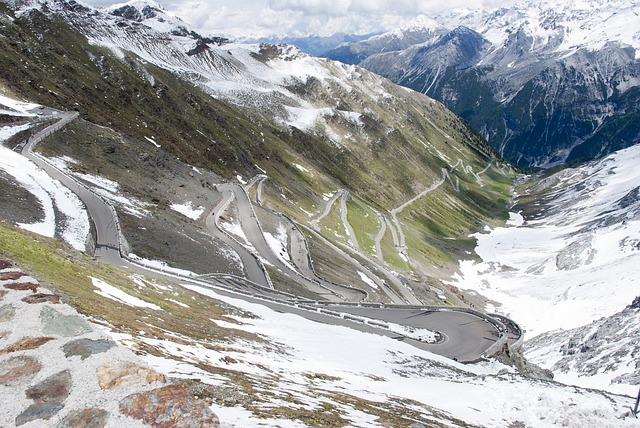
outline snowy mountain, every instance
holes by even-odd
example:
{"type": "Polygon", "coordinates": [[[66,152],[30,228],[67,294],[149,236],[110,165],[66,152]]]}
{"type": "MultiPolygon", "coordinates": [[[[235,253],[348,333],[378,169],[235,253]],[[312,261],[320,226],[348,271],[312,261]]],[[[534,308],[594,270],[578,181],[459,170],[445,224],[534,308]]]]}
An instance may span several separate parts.
{"type": "Polygon", "coordinates": [[[638,142],[638,86],[640,82],[640,3],[626,1],[566,1],[560,5],[546,1],[527,1],[494,10],[453,10],[434,18],[446,31],[434,40],[422,40],[409,47],[401,47],[391,52],[381,49],[365,50],[368,40],[347,45],[327,53],[326,57],[357,63],[398,83],[429,95],[441,101],[472,124],[507,158],[524,167],[545,167],[595,158],[638,142]]]}
{"type": "MultiPolygon", "coordinates": [[[[637,152],[630,149],[599,163],[520,186],[521,215],[538,226],[535,236],[550,250],[530,249],[538,258],[534,271],[525,259],[520,265],[512,245],[492,263],[478,234],[478,252],[488,265],[463,264],[464,283],[457,288],[441,280],[471,256],[475,243],[468,235],[486,225],[503,225],[514,174],[465,124],[436,101],[393,84],[358,67],[311,57],[290,46],[233,43],[201,37],[150,2],[134,2],[100,11],[73,1],[6,2],[0,15],[1,122],[0,179],[0,252],[27,269],[123,346],[131,348],[156,370],[187,383],[194,394],[207,400],[225,427],[244,426],[325,427],[452,426],[466,427],[637,426],[629,413],[634,375],[620,377],[624,395],[529,378],[494,360],[467,366],[412,345],[407,334],[380,335],[372,323],[356,330],[346,314],[332,315],[281,300],[295,296],[302,300],[347,299],[328,287],[356,294],[359,310],[363,301],[404,304],[408,302],[482,306],[483,297],[461,289],[474,287],[474,278],[486,273],[489,286],[518,269],[557,288],[570,282],[560,274],[592,274],[593,281],[570,289],[542,290],[535,298],[561,299],[587,289],[584,296],[562,307],[576,316],[575,324],[556,325],[512,304],[506,293],[494,297],[480,280],[481,293],[504,301],[500,308],[535,334],[555,328],[585,325],[595,317],[615,315],[633,300],[631,276],[637,245],[637,152]],[[113,250],[128,258],[126,267],[94,260],[98,239],[80,201],[33,162],[17,154],[30,135],[58,121],[62,113],[71,120],[38,144],[34,155],[99,200],[117,239],[113,250]],[[625,273],[615,294],[602,291],[604,278],[613,276],[608,266],[625,273]],[[248,282],[253,267],[269,281],[248,282]],[[591,313],[579,312],[597,298],[600,305],[591,313]],[[543,200],[549,216],[534,217],[541,209],[543,200]],[[63,239],[82,252],[44,236],[63,239]],[[266,251],[249,232],[264,239],[266,251]]],[[[459,29],[442,46],[472,61],[475,43],[487,45],[480,33],[459,29]]],[[[0,346],[5,351],[14,338],[2,335],[0,346]]],[[[3,398],[15,393],[11,386],[0,385],[3,398]]],[[[12,310],[2,306],[2,322],[12,310]]],[[[506,230],[525,234],[525,226],[506,230]]],[[[0,366],[11,357],[0,354],[0,366]]]]}
{"type": "Polygon", "coordinates": [[[329,51],[330,54],[323,55],[347,64],[358,64],[368,57],[372,55],[380,53],[401,51],[413,46],[420,44],[430,44],[436,41],[438,37],[446,33],[446,28],[435,21],[423,15],[417,17],[408,24],[402,28],[371,37],[367,39],[353,43],[343,43],[339,46],[329,51]]]}
{"type": "MultiPolygon", "coordinates": [[[[270,218],[276,210],[322,235],[318,237],[356,253],[357,257],[327,257],[316,265],[335,283],[366,289],[373,300],[418,302],[414,292],[427,301],[463,302],[456,293],[439,288],[441,278],[448,276],[459,258],[469,256],[467,234],[506,216],[510,169],[499,160],[487,143],[439,103],[356,66],[314,58],[289,45],[243,44],[205,38],[191,31],[151,2],[132,2],[102,11],[70,1],[20,2],[14,15],[4,19],[6,40],[22,40],[14,44],[6,42],[2,68],[13,92],[43,104],[79,111],[85,123],[65,145],[49,147],[59,167],[96,186],[102,195],[117,204],[126,221],[127,237],[135,255],[150,260],[163,260],[195,273],[208,273],[211,268],[205,257],[189,257],[197,242],[211,249],[223,266],[226,244],[211,241],[197,229],[188,234],[149,220],[151,212],[176,207],[196,219],[206,211],[197,198],[210,199],[207,189],[222,178],[249,186],[266,176],[263,213],[273,224],[272,236],[288,236],[277,231],[287,227],[270,218]],[[128,144],[117,144],[107,137],[106,150],[88,153],[80,136],[89,131],[83,126],[112,128],[128,144]],[[179,170],[184,182],[181,188],[167,170],[160,186],[151,167],[179,170]],[[432,222],[432,205],[439,204],[438,227],[423,228],[432,222]],[[192,180],[193,168],[210,171],[213,177],[192,180]],[[129,189],[129,203],[118,202],[117,189],[129,189]],[[168,242],[181,242],[180,249],[170,248],[168,242]],[[184,195],[165,194],[168,187],[184,195]],[[127,160],[130,153],[142,163],[127,160]],[[157,29],[158,22],[172,24],[157,29]],[[379,287],[392,281],[389,289],[379,287]],[[145,232],[156,227],[155,235],[145,232]],[[438,202],[453,199],[455,204],[438,202]]],[[[246,242],[244,264],[256,264],[251,243],[246,242]]],[[[226,257],[227,268],[237,274],[238,262],[226,257]]],[[[343,249],[322,249],[323,256],[343,249]]]]}
{"type": "Polygon", "coordinates": [[[463,262],[456,286],[470,288],[498,303],[494,309],[517,320],[532,338],[526,355],[547,368],[558,370],[560,379],[571,380],[581,385],[633,394],[637,390],[639,369],[636,365],[637,345],[635,338],[637,310],[626,309],[640,294],[640,284],[638,280],[640,221],[639,174],[640,146],[635,146],[578,168],[565,170],[521,185],[512,217],[512,227],[495,229],[475,236],[479,242],[476,251],[482,262],[463,262]],[[584,351],[578,350],[584,344],[584,351]]]}

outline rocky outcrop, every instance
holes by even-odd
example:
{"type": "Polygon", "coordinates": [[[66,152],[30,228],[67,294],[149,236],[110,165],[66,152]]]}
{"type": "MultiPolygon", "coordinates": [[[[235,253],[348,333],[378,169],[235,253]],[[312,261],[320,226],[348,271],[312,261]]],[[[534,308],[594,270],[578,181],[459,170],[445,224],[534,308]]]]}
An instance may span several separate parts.
{"type": "Polygon", "coordinates": [[[505,345],[501,351],[496,354],[496,358],[501,362],[507,365],[515,367],[519,373],[528,378],[545,380],[549,381],[553,380],[554,376],[552,371],[541,367],[526,360],[524,356],[521,348],[512,349],[507,345],[505,345]]]}
{"type": "Polygon", "coordinates": [[[99,384],[101,389],[106,390],[121,389],[139,383],[151,383],[156,382],[165,383],[165,378],[160,374],[152,370],[131,362],[117,361],[117,362],[105,364],[96,369],[99,384]]]}
{"type": "Polygon", "coordinates": [[[219,420],[203,401],[194,399],[186,385],[170,385],[150,391],[130,395],[120,402],[120,410],[125,414],[149,424],[154,427],[163,428],[200,426],[215,427],[219,426],[219,420]]]}
{"type": "Polygon", "coordinates": [[[0,305],[0,397],[11,398],[2,400],[0,426],[41,426],[62,428],[143,427],[219,427],[218,417],[209,409],[207,402],[197,398],[186,383],[176,383],[142,363],[136,355],[106,336],[69,306],[60,301],[60,297],[43,289],[35,279],[14,268],[10,261],[0,259],[0,305]]]}

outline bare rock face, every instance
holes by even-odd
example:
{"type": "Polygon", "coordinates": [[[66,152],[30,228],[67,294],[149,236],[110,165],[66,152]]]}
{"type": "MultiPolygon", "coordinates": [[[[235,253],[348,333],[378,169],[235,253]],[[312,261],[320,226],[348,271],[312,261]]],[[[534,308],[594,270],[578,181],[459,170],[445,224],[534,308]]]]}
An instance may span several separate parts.
{"type": "Polygon", "coordinates": [[[64,370],[46,379],[42,382],[26,390],[26,396],[35,402],[16,417],[16,427],[32,421],[41,419],[47,420],[54,416],[64,408],[64,402],[67,398],[70,392],[72,384],[71,374],[69,370],[64,370]]]}
{"type": "Polygon", "coordinates": [[[7,260],[0,260],[0,269],[4,269],[11,268],[13,265],[11,261],[7,260]]]}
{"type": "Polygon", "coordinates": [[[120,409],[122,413],[157,428],[172,428],[201,427],[205,426],[215,428],[219,427],[219,421],[216,415],[212,412],[204,401],[194,398],[185,384],[169,385],[161,388],[146,392],[134,394],[124,398],[120,403],[120,409]]]}
{"type": "Polygon", "coordinates": [[[36,358],[28,356],[19,355],[0,362],[0,385],[14,386],[27,383],[37,374],[42,370],[43,366],[36,358]]]}
{"type": "Polygon", "coordinates": [[[104,390],[111,390],[126,387],[137,384],[149,384],[153,382],[165,383],[166,381],[163,375],[153,370],[130,362],[118,361],[113,363],[105,364],[97,368],[97,375],[100,388],[104,390]]]}
{"type": "Polygon", "coordinates": [[[76,410],[64,418],[56,428],[103,428],[106,424],[110,414],[104,410],[96,408],[87,408],[89,409],[76,410]]]}
{"type": "Polygon", "coordinates": [[[6,290],[0,290],[0,300],[1,302],[8,293],[8,291],[6,290]]]}

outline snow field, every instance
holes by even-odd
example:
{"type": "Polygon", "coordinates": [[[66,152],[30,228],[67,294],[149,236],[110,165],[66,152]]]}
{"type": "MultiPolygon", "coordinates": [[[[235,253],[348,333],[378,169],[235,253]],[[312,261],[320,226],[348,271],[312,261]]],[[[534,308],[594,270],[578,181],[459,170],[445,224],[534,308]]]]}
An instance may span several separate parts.
{"type": "MultiPolygon", "coordinates": [[[[217,365],[223,357],[231,357],[230,370],[244,372],[247,376],[277,379],[277,385],[269,388],[294,396],[301,406],[319,409],[322,402],[334,402],[334,395],[347,394],[382,405],[389,399],[414,400],[419,404],[408,405],[427,415],[435,408],[470,423],[488,427],[505,427],[515,420],[534,427],[568,426],[632,427],[636,421],[618,419],[632,402],[630,397],[607,397],[598,392],[582,390],[553,383],[529,380],[513,374],[494,375],[505,366],[495,363],[465,366],[389,338],[360,332],[348,328],[317,323],[294,315],[272,311],[264,306],[218,295],[212,291],[185,284],[185,287],[220,300],[254,314],[258,318],[238,318],[239,324],[214,321],[222,328],[232,328],[258,334],[268,340],[270,346],[237,339],[222,352],[194,345],[144,338],[140,339],[170,355],[172,359],[145,358],[149,364],[171,375],[201,378],[205,383],[220,384],[222,376],[203,373],[193,366],[199,362],[217,365]],[[322,374],[322,380],[310,387],[309,374],[322,374]]],[[[302,423],[280,419],[258,420],[244,408],[213,405],[214,409],[226,427],[263,426],[302,427],[302,423]]],[[[337,402],[352,427],[370,427],[383,426],[374,416],[337,402]]],[[[281,399],[257,392],[266,401],[260,406],[290,405],[285,398],[281,399]]]]}

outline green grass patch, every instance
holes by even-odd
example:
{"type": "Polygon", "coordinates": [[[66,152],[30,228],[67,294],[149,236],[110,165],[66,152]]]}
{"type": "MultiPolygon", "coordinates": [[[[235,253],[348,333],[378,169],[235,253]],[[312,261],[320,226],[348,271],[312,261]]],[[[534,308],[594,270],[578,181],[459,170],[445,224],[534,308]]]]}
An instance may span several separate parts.
{"type": "Polygon", "coordinates": [[[372,257],[376,257],[375,238],[380,228],[380,220],[376,213],[360,199],[353,196],[346,202],[347,210],[347,219],[354,231],[357,240],[361,250],[372,257]]]}
{"type": "MultiPolygon", "coordinates": [[[[167,331],[209,344],[227,341],[231,330],[219,328],[209,320],[216,319],[234,322],[228,315],[238,315],[250,317],[250,315],[234,309],[216,300],[191,291],[171,282],[138,275],[138,281],[134,281],[132,271],[97,261],[55,239],[47,238],[0,223],[0,256],[14,261],[26,272],[38,280],[43,286],[60,295],[64,303],[69,304],[81,313],[105,322],[118,331],[129,333],[147,331],[150,337],[162,338],[167,331]],[[136,307],[98,295],[90,277],[98,278],[130,295],[159,306],[161,310],[136,307]]],[[[241,331],[232,330],[235,337],[254,337],[241,331]]],[[[178,340],[172,336],[170,340],[178,340]]]]}

